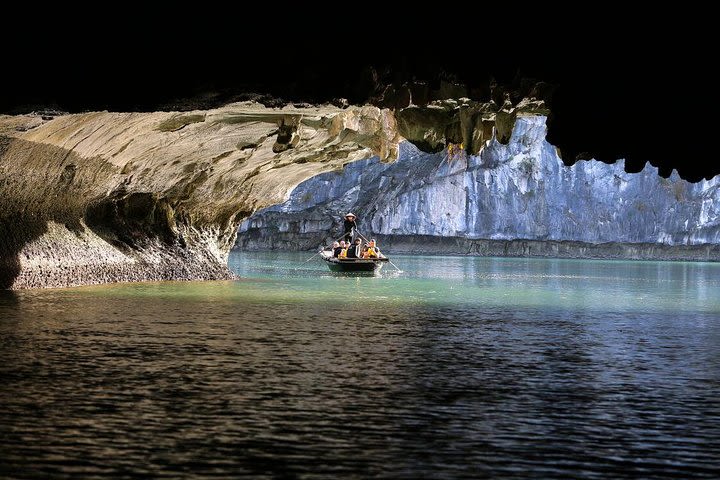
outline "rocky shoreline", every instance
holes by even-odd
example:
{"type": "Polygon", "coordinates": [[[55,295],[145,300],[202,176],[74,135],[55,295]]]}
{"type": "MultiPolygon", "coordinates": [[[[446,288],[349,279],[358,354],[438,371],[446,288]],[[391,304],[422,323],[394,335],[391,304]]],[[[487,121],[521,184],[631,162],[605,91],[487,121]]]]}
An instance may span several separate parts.
{"type": "MultiPolygon", "coordinates": [[[[537,240],[521,239],[509,240],[471,239],[460,237],[442,237],[423,235],[410,236],[402,235],[373,235],[382,249],[387,255],[398,254],[476,256],[495,257],[529,257],[575,259],[642,260],[677,261],[720,262],[720,244],[684,245],[667,245],[652,243],[634,243],[610,242],[597,244],[573,241],[537,240]]],[[[322,236],[310,234],[285,238],[281,235],[273,242],[260,241],[251,234],[245,234],[239,238],[237,251],[253,251],[294,250],[311,251],[329,240],[322,236]]]]}
{"type": "Polygon", "coordinates": [[[395,253],[433,255],[463,255],[505,257],[533,257],[579,259],[646,260],[720,262],[720,245],[712,244],[675,246],[647,243],[628,243],[612,242],[597,244],[573,241],[510,240],[469,239],[457,237],[440,237],[420,236],[414,237],[377,235],[376,237],[386,251],[395,253]]]}
{"type": "MultiPolygon", "coordinates": [[[[37,288],[54,288],[124,282],[175,280],[189,281],[198,280],[228,280],[236,278],[225,263],[207,250],[194,245],[168,244],[157,239],[145,239],[132,245],[121,242],[111,234],[99,235],[85,225],[83,229],[70,229],[65,225],[50,222],[44,234],[22,246],[20,255],[0,259],[0,286],[14,289],[37,288]]],[[[0,226],[0,238],[6,239],[10,236],[3,235],[5,228],[0,226]]],[[[16,224],[14,230],[17,234],[24,226],[16,224]]]]}

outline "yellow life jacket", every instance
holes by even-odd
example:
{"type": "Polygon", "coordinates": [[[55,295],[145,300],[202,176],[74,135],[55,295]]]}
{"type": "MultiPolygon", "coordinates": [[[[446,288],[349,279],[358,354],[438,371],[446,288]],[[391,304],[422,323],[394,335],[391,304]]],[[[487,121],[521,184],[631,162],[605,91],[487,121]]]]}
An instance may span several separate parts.
{"type": "Polygon", "coordinates": [[[338,256],[338,258],[347,258],[347,250],[345,247],[344,250],[343,248],[338,256]]]}
{"type": "Polygon", "coordinates": [[[366,253],[368,258],[371,257],[377,257],[377,253],[374,247],[369,247],[366,253]]]}

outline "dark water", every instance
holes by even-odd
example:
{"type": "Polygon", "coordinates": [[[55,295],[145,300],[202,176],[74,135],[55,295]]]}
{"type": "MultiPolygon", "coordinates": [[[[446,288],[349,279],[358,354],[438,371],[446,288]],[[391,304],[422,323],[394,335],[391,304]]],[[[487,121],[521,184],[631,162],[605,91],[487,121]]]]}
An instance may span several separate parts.
{"type": "Polygon", "coordinates": [[[301,266],[307,255],[245,254],[231,258],[231,265],[247,278],[238,282],[143,284],[0,293],[0,478],[209,478],[516,478],[718,478],[720,462],[720,264],[460,258],[394,258],[405,273],[386,268],[380,278],[332,277],[316,259],[301,266]]]}

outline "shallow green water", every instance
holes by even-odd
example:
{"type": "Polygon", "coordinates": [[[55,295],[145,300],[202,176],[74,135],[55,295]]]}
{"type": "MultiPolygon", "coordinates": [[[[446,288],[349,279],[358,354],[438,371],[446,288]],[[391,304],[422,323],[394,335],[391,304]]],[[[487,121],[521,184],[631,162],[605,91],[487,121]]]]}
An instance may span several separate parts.
{"type": "Polygon", "coordinates": [[[58,290],[0,292],[0,478],[235,478],[243,475],[258,478],[716,478],[720,442],[720,264],[393,256],[402,273],[387,265],[377,278],[332,275],[320,259],[294,253],[234,253],[229,264],[244,278],[234,282],[179,282],[115,285],[58,290]]]}

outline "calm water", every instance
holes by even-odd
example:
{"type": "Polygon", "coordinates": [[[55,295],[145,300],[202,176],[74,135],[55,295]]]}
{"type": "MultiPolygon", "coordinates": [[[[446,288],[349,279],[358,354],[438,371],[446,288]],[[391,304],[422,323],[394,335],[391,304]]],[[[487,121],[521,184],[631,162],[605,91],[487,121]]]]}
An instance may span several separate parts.
{"type": "Polygon", "coordinates": [[[423,257],[393,257],[403,274],[388,266],[381,277],[332,277],[318,258],[304,264],[308,254],[244,254],[231,257],[231,264],[245,279],[235,282],[142,284],[0,293],[0,477],[39,478],[253,477],[276,478],[717,478],[720,461],[720,264],[423,257]]]}

